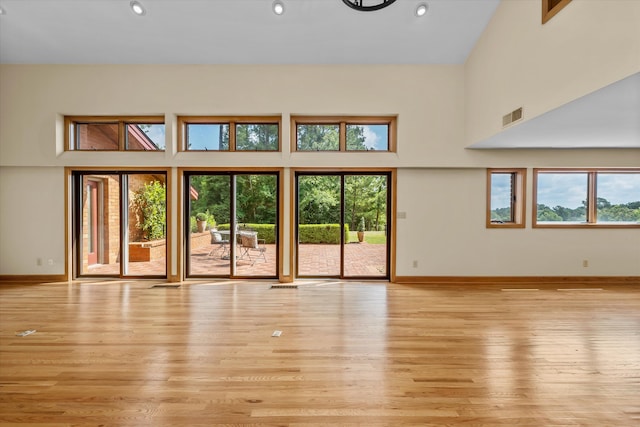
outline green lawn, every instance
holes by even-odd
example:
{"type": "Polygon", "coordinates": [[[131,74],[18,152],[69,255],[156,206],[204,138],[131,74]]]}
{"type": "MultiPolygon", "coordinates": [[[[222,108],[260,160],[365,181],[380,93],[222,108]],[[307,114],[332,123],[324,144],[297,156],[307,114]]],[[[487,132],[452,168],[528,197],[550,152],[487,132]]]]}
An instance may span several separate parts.
{"type": "MultiPolygon", "coordinates": [[[[365,231],[365,242],[371,244],[386,244],[386,236],[384,231],[365,231]]],[[[349,242],[357,242],[358,240],[356,231],[349,231],[349,242]]]]}

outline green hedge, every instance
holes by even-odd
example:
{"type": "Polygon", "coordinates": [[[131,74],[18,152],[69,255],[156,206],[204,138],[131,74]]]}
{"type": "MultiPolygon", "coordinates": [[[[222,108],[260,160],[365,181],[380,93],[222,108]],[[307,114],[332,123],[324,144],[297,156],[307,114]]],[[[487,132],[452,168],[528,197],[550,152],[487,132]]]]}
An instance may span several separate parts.
{"type": "MultiPolygon", "coordinates": [[[[275,224],[248,224],[241,223],[240,226],[241,228],[245,227],[250,228],[258,233],[258,239],[264,239],[265,244],[274,244],[276,240],[275,231],[275,224]]],[[[217,227],[220,230],[229,230],[229,224],[218,224],[217,227]]]]}
{"type": "MultiPolygon", "coordinates": [[[[301,224],[299,227],[299,243],[306,244],[340,244],[340,224],[301,224]]],[[[345,224],[345,242],[348,242],[348,235],[349,229],[347,224],[345,224]]]]}
{"type": "MultiPolygon", "coordinates": [[[[340,244],[340,224],[303,224],[299,226],[299,242],[305,244],[340,244]]],[[[276,242],[275,225],[271,224],[243,224],[240,226],[250,228],[258,233],[258,239],[264,239],[266,244],[272,244],[276,242]]],[[[345,224],[345,242],[349,243],[349,229],[348,224],[345,224]]],[[[229,230],[229,224],[218,224],[217,227],[220,230],[229,230]]]]}

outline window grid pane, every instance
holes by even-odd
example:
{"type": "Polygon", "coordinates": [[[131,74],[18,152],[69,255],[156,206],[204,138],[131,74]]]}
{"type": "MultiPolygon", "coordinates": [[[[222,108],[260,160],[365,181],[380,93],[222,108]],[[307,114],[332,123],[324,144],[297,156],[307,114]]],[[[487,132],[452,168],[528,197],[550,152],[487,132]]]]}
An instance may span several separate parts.
{"type": "Polygon", "coordinates": [[[537,179],[537,201],[536,218],[538,223],[587,223],[588,173],[544,173],[539,173],[537,179]]]}
{"type": "Polygon", "coordinates": [[[126,150],[133,151],[165,151],[165,124],[147,124],[138,123],[134,124],[127,124],[126,129],[126,150]]]}
{"type": "Polygon", "coordinates": [[[389,125],[385,124],[346,124],[346,147],[347,151],[389,151],[389,146],[388,136],[389,134],[389,125]]]}
{"type": "Polygon", "coordinates": [[[76,123],[76,150],[119,150],[119,127],[118,123],[76,123]]]}
{"type": "Polygon", "coordinates": [[[229,151],[229,129],[230,127],[228,123],[222,124],[208,124],[190,123],[186,125],[187,150],[218,151],[229,151]]]}
{"type": "Polygon", "coordinates": [[[514,173],[492,173],[491,178],[491,222],[501,223],[508,222],[514,222],[513,202],[514,192],[513,184],[514,180],[514,173]]]}
{"type": "Polygon", "coordinates": [[[640,173],[597,173],[597,186],[596,195],[597,223],[640,223],[640,173]]]}
{"type": "Polygon", "coordinates": [[[339,124],[297,124],[297,150],[302,151],[339,151],[339,124]]]}
{"type": "Polygon", "coordinates": [[[278,151],[279,133],[279,128],[278,124],[236,124],[236,150],[241,151],[278,151]]]}

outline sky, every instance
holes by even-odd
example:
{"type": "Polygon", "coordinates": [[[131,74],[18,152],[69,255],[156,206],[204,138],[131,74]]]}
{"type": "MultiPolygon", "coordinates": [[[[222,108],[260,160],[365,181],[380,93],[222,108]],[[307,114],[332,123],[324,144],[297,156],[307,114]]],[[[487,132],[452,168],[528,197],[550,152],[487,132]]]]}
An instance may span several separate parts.
{"type": "Polygon", "coordinates": [[[145,134],[161,149],[165,149],[165,124],[153,124],[148,126],[149,128],[145,130],[145,134]]]}
{"type": "MultiPolygon", "coordinates": [[[[583,206],[582,202],[587,199],[587,173],[539,173],[538,178],[537,202],[551,207],[562,206],[573,209],[583,206]]],[[[604,198],[613,204],[624,204],[640,200],[640,173],[597,173],[597,197],[604,198]]],[[[492,178],[492,209],[509,206],[510,182],[507,174],[492,178]]]]}
{"type": "MultiPolygon", "coordinates": [[[[219,142],[220,126],[228,127],[228,125],[205,124],[207,125],[188,125],[190,149],[195,150],[204,150],[205,148],[208,150],[218,150],[219,146],[219,142]]],[[[228,135],[228,130],[226,132],[228,135]]]]}
{"type": "Polygon", "coordinates": [[[363,130],[363,134],[365,138],[364,145],[369,149],[384,151],[388,151],[388,125],[362,125],[363,130]]]}

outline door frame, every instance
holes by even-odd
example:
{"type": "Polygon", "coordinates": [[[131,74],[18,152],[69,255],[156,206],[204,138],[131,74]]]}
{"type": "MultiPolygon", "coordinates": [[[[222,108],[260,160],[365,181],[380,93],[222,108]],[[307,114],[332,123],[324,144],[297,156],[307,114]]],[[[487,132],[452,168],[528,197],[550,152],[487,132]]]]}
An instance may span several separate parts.
{"type": "Polygon", "coordinates": [[[102,223],[101,219],[103,210],[102,191],[102,186],[101,181],[95,179],[87,178],[87,184],[91,191],[87,191],[87,202],[90,207],[88,222],[89,222],[88,239],[88,253],[87,257],[88,265],[98,264],[102,261],[103,249],[103,234],[101,229],[102,223]],[[91,246],[93,246],[93,252],[91,252],[91,246]]]}
{"type": "MultiPolygon", "coordinates": [[[[289,281],[283,271],[284,243],[283,227],[284,221],[284,182],[285,178],[284,173],[285,169],[276,167],[271,168],[267,167],[260,168],[248,167],[185,167],[177,169],[179,182],[178,201],[178,239],[181,243],[178,248],[179,271],[177,276],[182,280],[193,280],[213,278],[221,278],[251,280],[253,279],[260,280],[277,278],[281,282],[289,281]],[[255,174],[276,176],[277,205],[276,234],[277,247],[276,256],[276,271],[274,276],[243,276],[235,275],[231,267],[228,276],[188,276],[188,262],[187,258],[189,254],[188,234],[189,220],[188,214],[189,186],[188,176],[197,174],[226,175],[233,177],[237,175],[248,175],[255,174]]],[[[232,228],[235,223],[235,195],[230,194],[231,210],[232,228]]],[[[232,193],[234,188],[233,184],[229,187],[232,193]]]]}
{"type": "MultiPolygon", "coordinates": [[[[69,180],[69,210],[67,216],[67,223],[71,224],[69,236],[70,245],[69,270],[71,274],[70,279],[87,278],[124,278],[131,279],[142,278],[166,279],[170,277],[170,269],[172,265],[172,238],[172,223],[171,214],[172,210],[171,197],[171,168],[138,168],[126,167],[112,168],[78,167],[66,167],[65,172],[69,180]],[[122,259],[119,264],[119,273],[114,275],[90,275],[82,272],[82,259],[81,246],[77,240],[81,240],[82,222],[81,216],[82,208],[81,194],[83,190],[82,177],[93,174],[98,175],[119,175],[117,176],[140,174],[160,174],[165,176],[166,198],[166,237],[165,274],[159,275],[125,275],[122,259]]],[[[125,234],[129,232],[123,224],[123,208],[122,203],[123,185],[119,186],[119,213],[120,217],[119,252],[121,257],[128,252],[124,245],[127,240],[125,234]]],[[[98,219],[99,227],[98,234],[103,241],[105,235],[100,227],[100,218],[98,219]]],[[[98,261],[104,261],[99,256],[98,261]]],[[[99,194],[99,198],[104,196],[99,194]]]]}
{"type": "MultiPolygon", "coordinates": [[[[370,175],[383,174],[388,176],[387,201],[387,277],[360,277],[352,276],[344,277],[344,237],[341,237],[340,260],[341,264],[340,268],[341,274],[339,280],[384,280],[395,281],[396,273],[396,217],[395,213],[397,209],[397,168],[290,168],[290,216],[290,254],[289,263],[293,280],[298,279],[307,279],[307,276],[298,276],[297,254],[298,248],[297,236],[298,220],[297,176],[302,175],[336,175],[340,176],[353,175],[370,175]]],[[[341,226],[344,231],[344,206],[341,206],[341,226]]],[[[345,189],[341,188],[341,203],[345,204],[342,198],[345,189]]],[[[320,276],[325,279],[336,278],[335,276],[320,276]]]]}

